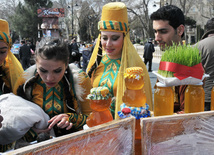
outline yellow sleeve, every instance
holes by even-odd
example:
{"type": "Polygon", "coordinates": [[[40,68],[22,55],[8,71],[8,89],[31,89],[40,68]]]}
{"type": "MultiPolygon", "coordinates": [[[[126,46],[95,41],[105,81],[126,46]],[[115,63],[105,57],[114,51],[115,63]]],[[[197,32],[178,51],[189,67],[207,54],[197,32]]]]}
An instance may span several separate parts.
{"type": "Polygon", "coordinates": [[[86,123],[87,116],[92,112],[89,102],[91,102],[87,99],[86,98],[89,93],[90,93],[90,89],[92,88],[90,80],[86,73],[82,71],[80,71],[78,77],[79,78],[78,87],[81,90],[76,91],[76,93],[81,93],[81,95],[79,94],[76,95],[82,98],[77,101],[80,103],[74,102],[74,109],[75,109],[77,113],[67,113],[69,116],[69,122],[71,122],[73,123],[73,127],[77,129],[82,129],[83,125],[87,124],[86,123]]]}
{"type": "Polygon", "coordinates": [[[82,97],[82,99],[84,100],[80,101],[81,111],[83,115],[89,115],[89,113],[93,110],[91,110],[89,102],[91,101],[87,99],[86,98],[89,93],[90,95],[90,90],[92,87],[90,79],[86,73],[82,71],[80,74],[81,81],[80,82],[80,86],[83,88],[84,92],[81,97],[82,97]]]}
{"type": "Polygon", "coordinates": [[[14,86],[13,91],[14,94],[17,95],[17,90],[19,87],[20,86],[24,84],[26,80],[27,79],[23,78],[23,72],[22,74],[17,80],[14,86]]]}

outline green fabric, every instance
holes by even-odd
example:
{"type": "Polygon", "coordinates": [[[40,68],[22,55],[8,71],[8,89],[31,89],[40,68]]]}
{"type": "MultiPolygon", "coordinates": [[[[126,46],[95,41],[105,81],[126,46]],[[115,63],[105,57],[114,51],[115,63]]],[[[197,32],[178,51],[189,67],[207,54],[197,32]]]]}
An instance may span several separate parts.
{"type": "Polygon", "coordinates": [[[112,100],[112,102],[110,108],[111,113],[113,117],[114,120],[115,117],[115,101],[116,101],[114,97],[112,100]]]}
{"type": "Polygon", "coordinates": [[[112,30],[114,30],[114,25],[112,21],[109,21],[110,25],[112,30]]]}
{"type": "Polygon", "coordinates": [[[32,128],[24,135],[23,139],[28,142],[30,142],[35,141],[38,135],[32,128]]]}
{"type": "Polygon", "coordinates": [[[15,146],[14,143],[10,143],[12,144],[2,145],[0,145],[0,152],[3,152],[14,149],[15,146]]]}
{"type": "Polygon", "coordinates": [[[63,84],[61,80],[59,83],[61,89],[58,90],[54,87],[53,87],[48,90],[47,89],[45,83],[42,83],[42,81],[40,77],[37,82],[39,85],[43,87],[43,105],[42,109],[48,114],[49,114],[50,117],[52,117],[61,113],[64,113],[63,95],[63,84]],[[47,107],[48,104],[52,104],[55,106],[50,106],[50,107],[48,110],[47,107]],[[56,106],[61,106],[60,110],[61,111],[57,110],[56,106]],[[49,98],[47,97],[50,96],[49,98]]]}
{"type": "Polygon", "coordinates": [[[104,29],[108,29],[107,28],[105,21],[103,21],[104,29]]]}
{"type": "Polygon", "coordinates": [[[123,27],[121,22],[119,22],[121,32],[122,30],[123,32],[123,27]]]}
{"type": "Polygon", "coordinates": [[[99,83],[99,86],[103,86],[107,87],[112,95],[114,96],[113,89],[113,87],[117,77],[119,71],[120,65],[117,60],[120,60],[120,58],[118,59],[109,59],[109,58],[106,54],[102,59],[101,61],[104,65],[105,67],[103,72],[102,77],[99,83]],[[109,85],[112,87],[109,87],[108,82],[112,83],[109,85]],[[102,85],[103,82],[105,82],[105,85],[102,85]]]}
{"type": "Polygon", "coordinates": [[[86,115],[79,115],[75,113],[68,113],[70,114],[69,121],[69,122],[73,123],[73,127],[76,129],[79,129],[83,127],[84,124],[85,126],[87,117],[86,115]]]}

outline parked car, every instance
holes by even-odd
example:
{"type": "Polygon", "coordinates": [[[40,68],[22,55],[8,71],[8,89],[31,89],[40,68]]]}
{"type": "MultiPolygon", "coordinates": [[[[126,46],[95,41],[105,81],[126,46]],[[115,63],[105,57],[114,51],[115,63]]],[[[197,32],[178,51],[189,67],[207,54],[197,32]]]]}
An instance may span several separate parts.
{"type": "Polygon", "coordinates": [[[13,44],[11,50],[11,51],[17,58],[18,60],[19,58],[19,49],[21,45],[22,44],[17,43],[15,44],[13,44]]]}

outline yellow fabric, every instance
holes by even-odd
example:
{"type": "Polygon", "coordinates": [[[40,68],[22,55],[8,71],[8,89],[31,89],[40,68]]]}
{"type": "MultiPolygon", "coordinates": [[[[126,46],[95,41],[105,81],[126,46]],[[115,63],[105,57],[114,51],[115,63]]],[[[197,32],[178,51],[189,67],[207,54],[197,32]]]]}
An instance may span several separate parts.
{"type": "Polygon", "coordinates": [[[6,61],[7,61],[9,65],[10,79],[12,89],[13,91],[16,82],[19,77],[23,71],[22,65],[21,64],[13,54],[11,51],[9,51],[7,57],[6,56],[6,61]]]}
{"type": "MultiPolygon", "coordinates": [[[[8,63],[9,67],[8,66],[9,70],[10,78],[10,83],[13,91],[14,87],[14,86],[16,82],[16,81],[20,75],[23,71],[23,69],[21,64],[17,59],[12,53],[9,49],[8,54],[5,60],[6,60],[6,63],[8,63]]],[[[12,41],[9,35],[9,26],[7,21],[0,19],[0,41],[6,42],[5,43],[9,46],[7,47],[11,48],[12,42],[12,41]]]]}
{"type": "Polygon", "coordinates": [[[86,74],[85,72],[81,72],[81,74],[80,72],[78,78],[80,78],[80,82],[79,84],[82,89],[83,87],[84,93],[81,97],[82,97],[83,101],[79,101],[80,103],[80,107],[82,114],[83,114],[88,116],[92,111],[90,107],[89,101],[90,102],[87,98],[86,100],[88,94],[90,94],[90,90],[92,87],[90,79],[86,74]]]}
{"type": "Polygon", "coordinates": [[[2,19],[0,19],[0,31],[3,32],[5,32],[8,36],[9,34],[9,25],[7,21],[2,19]]]}
{"type": "MultiPolygon", "coordinates": [[[[144,72],[145,86],[144,85],[147,99],[147,103],[150,107],[150,110],[153,110],[152,93],[150,78],[146,67],[144,63],[138,54],[135,48],[131,42],[130,39],[129,33],[127,33],[124,38],[124,42],[122,51],[121,64],[119,72],[117,78],[117,91],[116,96],[115,115],[115,119],[118,119],[119,117],[117,113],[120,109],[120,105],[122,104],[122,97],[126,88],[125,87],[125,82],[124,77],[125,69],[128,67],[142,67],[144,72]]],[[[118,2],[113,2],[107,4],[103,7],[101,20],[107,21],[112,20],[117,21],[124,22],[128,23],[127,9],[124,3],[118,2]]],[[[100,34],[99,34],[97,42],[93,52],[89,63],[87,68],[87,72],[89,71],[92,66],[95,62],[97,57],[100,41],[100,34]]],[[[110,28],[108,31],[112,31],[110,28]]],[[[94,86],[93,82],[92,85],[94,86]]]]}
{"type": "Polygon", "coordinates": [[[122,22],[127,23],[128,23],[128,21],[127,8],[125,4],[121,2],[113,2],[111,3],[107,3],[107,4],[103,6],[102,10],[101,21],[109,21],[109,20],[122,22]]]}
{"type": "MultiPolygon", "coordinates": [[[[99,47],[101,35],[99,33],[97,40],[97,41],[92,54],[89,62],[87,67],[86,72],[90,71],[91,66],[92,67],[96,60],[98,55],[97,56],[98,52],[98,51],[100,47],[99,47]]],[[[93,84],[92,82],[92,85],[94,88],[93,84]]]]}
{"type": "Polygon", "coordinates": [[[128,32],[129,30],[128,24],[128,20],[127,9],[124,3],[118,2],[112,2],[114,3],[109,3],[103,6],[102,12],[101,21],[98,22],[98,30],[103,31],[107,31],[109,30],[117,32],[128,32]]]}

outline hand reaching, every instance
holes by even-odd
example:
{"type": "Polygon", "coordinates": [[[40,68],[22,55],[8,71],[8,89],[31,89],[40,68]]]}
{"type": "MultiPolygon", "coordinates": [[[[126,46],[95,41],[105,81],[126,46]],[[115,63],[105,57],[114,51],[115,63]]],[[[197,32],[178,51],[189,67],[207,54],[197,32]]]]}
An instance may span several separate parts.
{"type": "Polygon", "coordinates": [[[67,130],[71,129],[73,124],[68,121],[69,117],[67,114],[61,114],[57,115],[52,118],[47,122],[50,123],[49,128],[48,126],[49,131],[52,127],[53,128],[54,125],[57,124],[57,127],[62,128],[66,128],[66,130],[67,130]]]}

